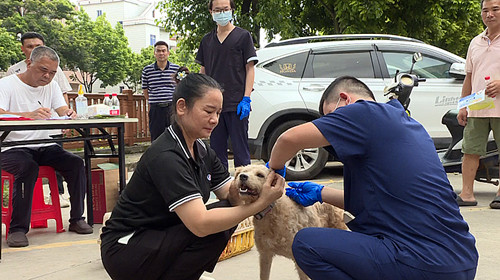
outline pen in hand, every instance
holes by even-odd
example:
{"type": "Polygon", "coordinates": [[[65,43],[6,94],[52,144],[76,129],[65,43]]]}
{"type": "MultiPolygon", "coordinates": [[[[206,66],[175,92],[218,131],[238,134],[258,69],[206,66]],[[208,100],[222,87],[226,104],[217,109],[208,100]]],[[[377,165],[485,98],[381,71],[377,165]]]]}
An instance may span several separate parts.
{"type": "Polygon", "coordinates": [[[44,119],[50,118],[50,111],[47,111],[47,109],[45,109],[40,101],[39,100],[37,101],[40,106],[42,110],[44,115],[43,118],[44,119]]]}

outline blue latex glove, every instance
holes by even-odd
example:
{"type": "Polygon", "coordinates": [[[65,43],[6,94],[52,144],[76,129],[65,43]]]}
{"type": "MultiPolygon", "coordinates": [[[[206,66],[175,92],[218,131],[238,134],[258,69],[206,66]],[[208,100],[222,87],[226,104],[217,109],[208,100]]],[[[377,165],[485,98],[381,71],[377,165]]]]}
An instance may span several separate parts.
{"type": "Polygon", "coordinates": [[[292,199],[296,202],[304,206],[308,206],[312,205],[316,202],[323,203],[322,199],[321,192],[324,186],[311,182],[290,182],[287,184],[291,187],[286,189],[286,195],[292,199]]]}
{"type": "Polygon", "coordinates": [[[237,115],[240,115],[240,120],[242,120],[247,117],[248,117],[251,109],[250,102],[251,104],[251,100],[250,97],[246,96],[244,96],[242,100],[240,102],[237,107],[237,115]]]}
{"type": "MultiPolygon", "coordinates": [[[[284,178],[285,178],[286,172],[286,166],[282,167],[284,168],[278,170],[274,170],[275,172],[276,173],[280,175],[284,178]]],[[[270,169],[269,164],[269,162],[268,162],[264,165],[269,169],[270,169]]]]}

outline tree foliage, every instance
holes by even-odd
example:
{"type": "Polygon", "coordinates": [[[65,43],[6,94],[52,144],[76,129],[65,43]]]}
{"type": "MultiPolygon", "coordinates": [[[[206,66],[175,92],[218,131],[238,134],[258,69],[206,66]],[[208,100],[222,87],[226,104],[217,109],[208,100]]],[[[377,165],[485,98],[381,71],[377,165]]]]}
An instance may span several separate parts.
{"type": "MultiPolygon", "coordinates": [[[[279,34],[282,39],[313,35],[366,33],[391,34],[412,37],[448,50],[462,56],[465,56],[469,41],[482,30],[479,1],[475,0],[353,0],[245,0],[235,1],[236,7],[234,24],[251,31],[258,48],[260,27],[267,31],[266,36],[269,39],[279,34]]],[[[181,35],[183,47],[193,50],[197,48],[204,34],[215,28],[215,24],[212,20],[205,1],[196,1],[184,0],[168,1],[164,0],[158,5],[168,16],[160,22],[166,29],[181,35]]]]}
{"type": "Polygon", "coordinates": [[[154,46],[149,46],[149,47],[141,49],[140,53],[136,53],[131,51],[127,51],[128,55],[126,71],[126,77],[123,83],[130,89],[134,92],[138,92],[141,87],[142,73],[143,68],[147,65],[151,64],[155,61],[154,52],[154,46]]]}
{"type": "Polygon", "coordinates": [[[344,33],[379,33],[394,34],[416,38],[428,43],[445,49],[461,56],[465,56],[470,40],[480,32],[483,28],[480,12],[480,2],[472,0],[380,0],[367,2],[362,0],[337,0],[336,8],[339,19],[339,24],[344,33]]]}
{"type": "MultiPolygon", "coordinates": [[[[44,36],[46,45],[51,47],[58,51],[65,43],[62,39],[64,30],[63,22],[72,19],[75,13],[73,5],[67,0],[2,0],[0,3],[0,18],[4,19],[0,25],[13,35],[22,34],[29,31],[38,32],[44,36]]],[[[21,55],[18,60],[24,59],[21,55]]],[[[61,62],[64,64],[64,57],[61,62]]]]}
{"type": "Polygon", "coordinates": [[[10,65],[15,63],[20,60],[21,54],[20,44],[15,38],[12,33],[10,33],[4,29],[5,28],[0,27],[0,71],[6,71],[10,65]]]}
{"type": "Polygon", "coordinates": [[[72,20],[68,21],[64,39],[66,43],[61,49],[62,55],[66,58],[67,66],[74,71],[73,79],[83,84],[87,92],[92,92],[93,85],[97,79],[101,80],[103,86],[115,85],[125,80],[128,54],[130,51],[128,45],[128,41],[124,34],[122,26],[119,23],[114,29],[104,16],[98,17],[94,23],[85,12],[79,12],[77,16],[72,20]]]}
{"type": "Polygon", "coordinates": [[[191,72],[199,72],[200,68],[201,68],[200,65],[194,62],[195,58],[195,53],[187,48],[183,47],[182,43],[175,50],[171,51],[169,58],[169,62],[170,61],[180,66],[184,66],[188,68],[191,72]]]}

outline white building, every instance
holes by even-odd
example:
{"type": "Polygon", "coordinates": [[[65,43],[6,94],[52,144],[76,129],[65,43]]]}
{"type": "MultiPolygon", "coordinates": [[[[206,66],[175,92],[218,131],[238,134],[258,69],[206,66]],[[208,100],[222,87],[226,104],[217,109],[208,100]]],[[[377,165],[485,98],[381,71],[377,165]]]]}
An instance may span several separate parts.
{"type": "Polygon", "coordinates": [[[122,24],[125,35],[128,39],[129,45],[134,52],[140,52],[141,49],[149,46],[161,40],[167,42],[170,46],[175,48],[176,42],[170,39],[169,33],[165,31],[162,27],[158,27],[155,22],[156,19],[160,19],[160,10],[156,8],[158,3],[156,0],[79,0],[78,4],[94,21],[97,17],[105,14],[107,20],[114,26],[118,23],[122,24]]]}
{"type": "MultiPolygon", "coordinates": [[[[77,0],[77,5],[88,14],[91,19],[95,21],[100,16],[105,15],[107,20],[114,27],[118,23],[122,24],[125,36],[128,38],[129,45],[132,51],[139,53],[141,49],[153,45],[158,41],[166,41],[171,48],[176,48],[176,41],[170,39],[170,35],[163,28],[156,25],[155,20],[160,19],[160,10],[156,8],[159,0],[77,0]]],[[[121,84],[111,87],[101,88],[102,82],[98,79],[93,86],[93,92],[106,92],[110,93],[115,92],[119,92],[126,86],[121,84]]]]}

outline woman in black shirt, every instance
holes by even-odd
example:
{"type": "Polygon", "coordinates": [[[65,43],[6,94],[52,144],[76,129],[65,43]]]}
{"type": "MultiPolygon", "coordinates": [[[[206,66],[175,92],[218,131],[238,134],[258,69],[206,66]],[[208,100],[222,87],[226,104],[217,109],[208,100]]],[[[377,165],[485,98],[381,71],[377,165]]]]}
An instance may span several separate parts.
{"type": "Polygon", "coordinates": [[[208,138],[217,124],[222,107],[222,92],[217,82],[208,76],[201,74],[189,74],[177,87],[174,96],[175,111],[173,117],[173,124],[157,139],[151,145],[141,158],[127,186],[121,195],[112,213],[111,217],[103,228],[101,248],[102,261],[109,275],[114,279],[198,279],[204,271],[212,272],[219,257],[239,222],[261,211],[277,199],[283,194],[284,178],[274,173],[269,176],[261,196],[256,202],[249,205],[238,205],[237,193],[230,195],[229,187],[232,180],[228,171],[221,163],[213,150],[206,146],[201,138],[208,138]],[[219,201],[205,206],[210,196],[210,192],[214,192],[219,201]]]}

